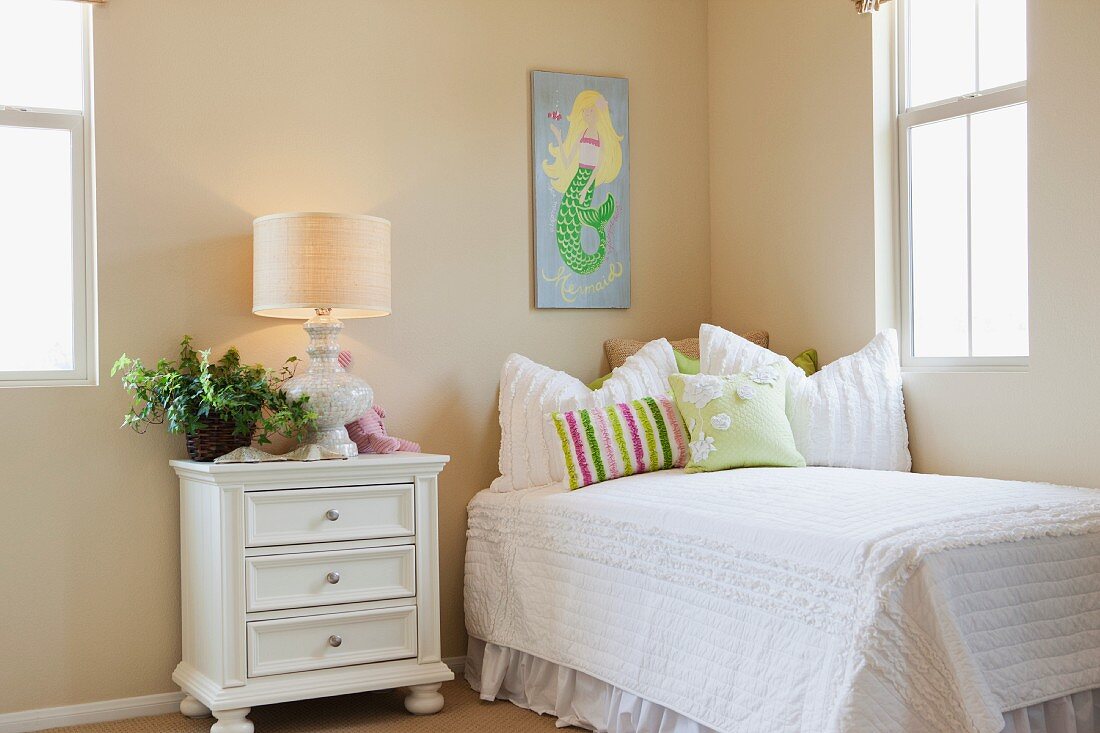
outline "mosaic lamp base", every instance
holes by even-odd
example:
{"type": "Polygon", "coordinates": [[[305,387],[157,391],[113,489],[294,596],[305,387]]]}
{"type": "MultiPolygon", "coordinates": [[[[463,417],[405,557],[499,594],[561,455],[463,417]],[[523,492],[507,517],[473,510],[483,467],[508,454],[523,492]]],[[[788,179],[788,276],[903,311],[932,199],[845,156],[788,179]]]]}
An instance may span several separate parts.
{"type": "Polygon", "coordinates": [[[283,387],[290,397],[297,399],[305,395],[309,396],[308,407],[318,415],[316,426],[303,443],[314,444],[348,457],[358,456],[358,446],[349,437],[345,425],[364,415],[373,406],[373,390],[365,381],[347,372],[338,362],[339,348],[337,338],[344,325],[340,320],[331,315],[331,309],[317,309],[316,314],[303,324],[310,338],[308,352],[310,359],[306,372],[289,379],[283,387]]]}

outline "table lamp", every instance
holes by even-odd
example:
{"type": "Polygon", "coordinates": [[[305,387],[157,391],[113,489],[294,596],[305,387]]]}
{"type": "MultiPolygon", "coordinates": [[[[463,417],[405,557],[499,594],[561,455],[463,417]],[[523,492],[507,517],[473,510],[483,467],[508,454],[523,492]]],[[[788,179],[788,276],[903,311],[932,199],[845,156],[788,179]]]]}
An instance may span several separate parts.
{"type": "Polygon", "coordinates": [[[253,274],[253,314],[270,317],[308,319],[303,326],[309,335],[308,370],[289,379],[284,388],[291,397],[309,396],[309,408],[318,414],[316,428],[306,441],[350,458],[359,452],[343,426],[368,412],[373,403],[373,390],[365,381],[345,371],[338,362],[339,347],[336,339],[343,326],[340,319],[385,316],[391,312],[390,265],[390,221],[366,215],[322,213],[280,213],[254,219],[253,274]]]}

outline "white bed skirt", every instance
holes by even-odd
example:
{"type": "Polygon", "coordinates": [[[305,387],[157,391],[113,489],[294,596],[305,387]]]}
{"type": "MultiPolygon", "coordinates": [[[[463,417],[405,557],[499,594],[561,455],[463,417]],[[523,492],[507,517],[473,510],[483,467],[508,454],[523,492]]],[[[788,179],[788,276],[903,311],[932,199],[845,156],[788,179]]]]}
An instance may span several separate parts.
{"type": "MultiPolygon", "coordinates": [[[[675,712],[588,675],[528,654],[470,637],[464,677],[483,700],[503,699],[527,709],[557,717],[557,727],[576,726],[604,733],[718,733],[713,729],[702,725],[675,712]]],[[[1079,693],[1006,713],[1004,733],[1100,733],[1100,690],[1079,693]]]]}

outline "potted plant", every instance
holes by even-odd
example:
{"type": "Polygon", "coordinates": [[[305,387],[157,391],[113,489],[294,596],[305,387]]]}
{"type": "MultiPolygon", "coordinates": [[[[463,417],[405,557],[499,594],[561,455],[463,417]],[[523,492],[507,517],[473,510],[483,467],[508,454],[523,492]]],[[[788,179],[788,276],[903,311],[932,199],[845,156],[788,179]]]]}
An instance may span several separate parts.
{"type": "Polygon", "coordinates": [[[209,461],[255,440],[261,444],[271,443],[270,434],[276,433],[299,439],[314,426],[317,416],[308,406],[308,396],[292,400],[280,387],[292,376],[297,357],[290,357],[278,373],[257,365],[242,365],[238,350],[232,346],[215,364],[210,362],[210,350],[193,350],[190,336],[183,336],[178,363],[162,359],[152,369],[124,353],[112,367],[112,377],[121,372],[123,387],[133,395],[134,401],[122,424],[143,434],[150,424],[167,423],[168,432],[186,434],[189,456],[195,461],[209,461]]]}

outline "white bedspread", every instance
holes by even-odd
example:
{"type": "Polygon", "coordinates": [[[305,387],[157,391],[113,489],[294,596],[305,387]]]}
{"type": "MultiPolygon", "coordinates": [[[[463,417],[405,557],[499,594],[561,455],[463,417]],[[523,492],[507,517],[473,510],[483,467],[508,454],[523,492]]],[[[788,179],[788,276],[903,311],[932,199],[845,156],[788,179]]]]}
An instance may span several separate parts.
{"type": "Polygon", "coordinates": [[[472,636],[579,670],[722,731],[1000,731],[1005,711],[1100,685],[1100,491],[1036,484],[844,469],[750,469],[690,475],[673,470],[625,478],[568,493],[552,488],[501,494],[480,493],[470,504],[465,588],[467,628],[472,636]]]}

